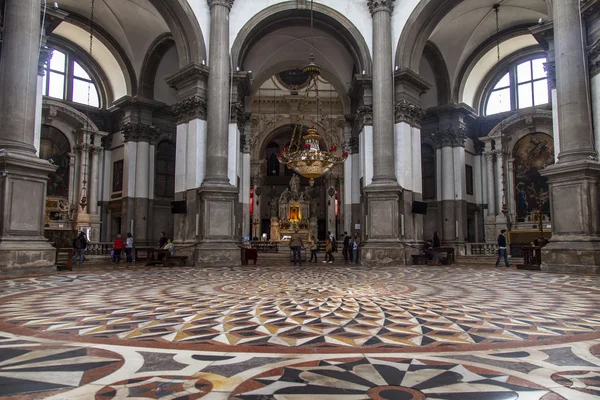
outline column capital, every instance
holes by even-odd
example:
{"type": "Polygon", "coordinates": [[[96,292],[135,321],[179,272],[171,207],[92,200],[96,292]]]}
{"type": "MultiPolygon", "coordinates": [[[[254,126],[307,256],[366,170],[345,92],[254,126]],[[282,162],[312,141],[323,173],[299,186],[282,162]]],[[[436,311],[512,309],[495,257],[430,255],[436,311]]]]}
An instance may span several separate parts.
{"type": "Polygon", "coordinates": [[[395,103],[395,123],[404,122],[414,127],[419,128],[421,127],[421,122],[425,116],[426,112],[423,108],[405,99],[401,99],[395,103]]]}
{"type": "Polygon", "coordinates": [[[177,120],[177,124],[181,124],[186,123],[194,119],[207,120],[207,101],[199,95],[194,95],[194,96],[187,98],[172,106],[171,109],[177,120]]]}
{"type": "Polygon", "coordinates": [[[489,164],[490,163],[494,160],[494,153],[490,151],[485,151],[483,154],[483,155],[488,162],[488,166],[489,167],[491,168],[491,164],[489,164]]]}
{"type": "Polygon", "coordinates": [[[383,11],[389,12],[391,14],[393,11],[394,5],[394,1],[396,0],[368,0],[367,5],[371,14],[372,15],[373,15],[378,12],[383,11]]]}
{"type": "Polygon", "coordinates": [[[45,74],[45,69],[44,71],[45,66],[49,63],[52,57],[53,52],[54,51],[46,46],[42,46],[42,48],[40,49],[38,65],[38,75],[40,76],[44,76],[45,74]]]}
{"type": "Polygon", "coordinates": [[[358,107],[355,113],[354,119],[354,123],[356,131],[359,132],[363,129],[365,125],[369,126],[373,125],[373,105],[363,105],[358,107]]]}
{"type": "Polygon", "coordinates": [[[245,108],[243,103],[239,102],[234,102],[230,103],[230,123],[234,123],[237,124],[239,130],[242,131],[244,130],[244,126],[248,118],[245,112],[245,108]]]}
{"type": "Polygon", "coordinates": [[[151,144],[154,143],[159,134],[159,130],[156,127],[140,123],[126,123],[120,128],[124,136],[124,141],[127,142],[131,141],[134,142],[147,142],[151,144]]]}
{"type": "MultiPolygon", "coordinates": [[[[543,64],[544,69],[547,74],[548,82],[550,89],[555,89],[556,87],[556,64],[554,61],[550,61],[543,64]]],[[[590,57],[590,65],[592,65],[592,60],[590,57]]],[[[599,65],[600,67],[600,63],[599,61],[599,65]]]]}
{"type": "Polygon", "coordinates": [[[230,11],[232,7],[235,0],[207,0],[207,2],[210,8],[211,8],[215,6],[222,6],[227,7],[230,11]]]}
{"type": "Polygon", "coordinates": [[[466,135],[466,128],[449,128],[433,133],[432,135],[436,148],[453,147],[464,147],[467,136],[466,135]]]}
{"type": "Polygon", "coordinates": [[[113,136],[114,135],[110,134],[101,139],[102,143],[102,145],[106,151],[111,151],[112,147],[113,136]]]}
{"type": "Polygon", "coordinates": [[[344,151],[348,152],[350,154],[355,154],[359,153],[359,138],[356,136],[351,136],[351,137],[344,141],[341,146],[343,150],[344,151]]]}

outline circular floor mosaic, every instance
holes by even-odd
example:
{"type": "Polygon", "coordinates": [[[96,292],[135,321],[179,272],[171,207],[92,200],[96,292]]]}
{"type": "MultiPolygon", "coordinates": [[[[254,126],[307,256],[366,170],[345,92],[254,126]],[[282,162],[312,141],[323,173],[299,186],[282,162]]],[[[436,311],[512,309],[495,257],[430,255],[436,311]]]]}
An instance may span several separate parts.
{"type": "Polygon", "coordinates": [[[44,337],[96,342],[225,351],[300,352],[377,352],[388,351],[463,350],[486,347],[528,345],[539,340],[556,342],[600,337],[600,317],[596,311],[600,300],[600,277],[567,276],[498,269],[412,267],[376,268],[319,265],[302,268],[278,267],[139,269],[106,273],[61,276],[0,282],[0,323],[2,329],[22,334],[34,334],[44,337]]]}

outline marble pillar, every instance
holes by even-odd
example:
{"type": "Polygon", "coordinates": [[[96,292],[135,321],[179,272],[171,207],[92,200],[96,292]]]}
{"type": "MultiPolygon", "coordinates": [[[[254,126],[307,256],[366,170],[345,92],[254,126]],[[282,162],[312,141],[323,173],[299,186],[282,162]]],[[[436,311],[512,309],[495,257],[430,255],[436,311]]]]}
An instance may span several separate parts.
{"type": "Polygon", "coordinates": [[[229,14],[235,0],[208,0],[211,17],[208,89],[208,113],[206,168],[206,175],[199,190],[200,216],[200,232],[196,263],[202,265],[237,265],[241,262],[238,248],[236,244],[239,232],[236,211],[238,200],[238,189],[229,182],[228,172],[230,96],[229,23],[229,14]]]}
{"type": "Polygon", "coordinates": [[[102,153],[103,148],[100,146],[95,146],[91,148],[91,169],[89,187],[89,207],[88,209],[90,217],[90,226],[91,228],[89,240],[93,242],[97,242],[100,241],[100,216],[98,212],[98,203],[99,179],[102,173],[101,169],[100,156],[102,153]]]}
{"type": "Polygon", "coordinates": [[[0,204],[0,276],[50,272],[54,269],[55,257],[55,250],[44,237],[44,221],[47,174],[57,169],[46,161],[36,157],[35,141],[36,103],[38,84],[38,68],[40,31],[40,0],[7,0],[3,3],[5,8],[2,51],[0,62],[0,163],[3,167],[0,173],[0,195],[3,200],[0,204]]]}
{"type": "Polygon", "coordinates": [[[402,202],[403,190],[398,184],[395,174],[394,135],[394,116],[392,67],[391,18],[394,0],[368,0],[367,3],[373,19],[373,90],[373,181],[363,189],[366,199],[365,228],[365,244],[362,249],[361,260],[362,265],[371,265],[406,264],[406,250],[401,244],[401,215],[404,211],[402,202]]]}
{"type": "Polygon", "coordinates": [[[581,78],[588,74],[580,28],[580,6],[578,0],[553,1],[555,55],[557,86],[557,101],[555,105],[558,111],[560,150],[557,163],[542,170],[541,174],[549,179],[553,234],[550,243],[542,250],[542,271],[600,273],[600,214],[598,206],[600,202],[600,164],[595,150],[588,98],[587,80],[581,78]]]}

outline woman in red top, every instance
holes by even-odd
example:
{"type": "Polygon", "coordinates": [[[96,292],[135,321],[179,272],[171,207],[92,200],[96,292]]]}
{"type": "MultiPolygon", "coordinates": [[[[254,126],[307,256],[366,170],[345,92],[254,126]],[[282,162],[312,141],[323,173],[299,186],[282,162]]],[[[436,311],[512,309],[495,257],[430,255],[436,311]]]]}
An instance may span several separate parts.
{"type": "Polygon", "coordinates": [[[114,242],[113,249],[113,263],[118,264],[120,263],[120,257],[122,250],[124,247],[123,241],[120,234],[118,234],[114,242]]]}

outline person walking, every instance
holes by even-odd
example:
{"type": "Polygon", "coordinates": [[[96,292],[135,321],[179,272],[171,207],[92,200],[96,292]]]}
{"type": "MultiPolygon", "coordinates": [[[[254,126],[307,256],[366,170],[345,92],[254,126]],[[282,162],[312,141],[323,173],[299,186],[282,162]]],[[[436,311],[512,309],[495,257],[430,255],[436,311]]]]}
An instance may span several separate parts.
{"type": "Polygon", "coordinates": [[[314,239],[311,239],[310,252],[311,250],[311,257],[310,262],[317,263],[317,254],[318,246],[314,239]],[[314,257],[314,262],[313,260],[314,257]]]}
{"type": "Polygon", "coordinates": [[[84,254],[87,247],[87,240],[83,231],[80,231],[77,237],[73,241],[73,247],[74,251],[73,260],[73,265],[78,266],[76,265],[82,266],[84,261],[84,254]]]}
{"type": "Polygon", "coordinates": [[[333,263],[334,259],[333,252],[333,243],[330,237],[328,237],[326,241],[325,248],[326,252],[325,261],[322,262],[324,263],[333,263]]]}
{"type": "Polygon", "coordinates": [[[303,242],[302,237],[299,233],[299,230],[296,228],[291,236],[290,242],[289,246],[292,251],[293,255],[293,265],[295,266],[298,262],[301,267],[302,265],[302,259],[301,250],[303,246],[303,242]]]}
{"type": "Polygon", "coordinates": [[[360,243],[360,238],[358,232],[355,232],[354,236],[352,240],[352,262],[353,264],[357,264],[358,259],[358,255],[360,243]]]}
{"type": "Polygon", "coordinates": [[[498,246],[499,248],[498,253],[498,257],[495,266],[498,267],[501,259],[502,259],[503,257],[506,268],[510,267],[508,259],[507,246],[506,230],[502,229],[499,236],[498,237],[498,246]]]}
{"type": "Polygon", "coordinates": [[[113,263],[118,264],[120,263],[120,257],[122,250],[124,246],[123,241],[120,234],[117,234],[117,236],[114,242],[113,247],[113,263]]]}
{"type": "Polygon", "coordinates": [[[126,244],[125,243],[126,262],[128,263],[132,263],[133,261],[132,257],[133,243],[133,237],[131,233],[127,233],[126,244]]]}
{"type": "Polygon", "coordinates": [[[345,263],[348,264],[351,260],[351,256],[350,251],[351,251],[350,247],[350,243],[351,239],[347,232],[344,232],[343,247],[343,251],[342,251],[345,263]]]}

